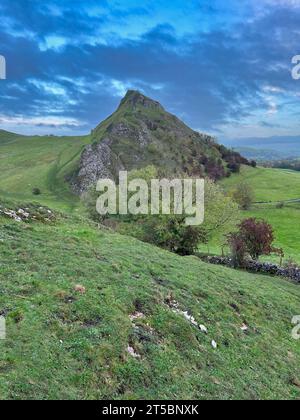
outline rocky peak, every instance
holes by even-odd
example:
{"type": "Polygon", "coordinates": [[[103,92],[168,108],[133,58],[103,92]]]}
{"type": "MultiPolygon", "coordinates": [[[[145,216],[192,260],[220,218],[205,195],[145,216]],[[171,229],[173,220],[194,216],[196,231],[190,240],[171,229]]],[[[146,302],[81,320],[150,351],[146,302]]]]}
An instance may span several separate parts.
{"type": "Polygon", "coordinates": [[[126,107],[131,109],[135,109],[139,107],[143,107],[149,109],[158,109],[163,110],[163,108],[160,104],[160,103],[149,98],[138,91],[134,90],[129,90],[125,96],[122,100],[119,108],[126,107]]]}
{"type": "Polygon", "coordinates": [[[141,169],[151,165],[156,166],[165,177],[180,176],[208,176],[216,180],[229,175],[241,163],[245,163],[239,155],[215,143],[212,137],[194,131],[173,115],[167,112],[158,102],[147,97],[138,91],[130,90],[122,100],[117,111],[99,125],[92,133],[92,140],[90,145],[86,146],[82,153],[78,168],[69,178],[75,192],[81,195],[102,178],[118,179],[119,170],[126,170],[141,169]]]}

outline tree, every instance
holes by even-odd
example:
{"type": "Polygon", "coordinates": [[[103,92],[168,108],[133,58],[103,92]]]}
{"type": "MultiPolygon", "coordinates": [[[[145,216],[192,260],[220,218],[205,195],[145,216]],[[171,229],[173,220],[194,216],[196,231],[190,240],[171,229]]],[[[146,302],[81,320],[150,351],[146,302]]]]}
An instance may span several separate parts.
{"type": "MultiPolygon", "coordinates": [[[[134,215],[130,214],[126,215],[108,215],[104,217],[99,215],[96,210],[96,202],[99,195],[94,187],[83,197],[90,216],[96,222],[101,223],[113,220],[115,228],[121,233],[133,236],[139,239],[150,242],[182,255],[192,254],[197,250],[200,243],[207,243],[210,239],[214,238],[218,240],[233,229],[239,220],[239,210],[238,206],[230,197],[226,196],[221,188],[210,179],[206,179],[205,184],[205,222],[200,226],[186,226],[185,219],[191,215],[176,215],[171,205],[171,215],[154,215],[140,214],[134,215]]],[[[154,165],[140,170],[131,171],[128,175],[128,181],[138,178],[145,180],[149,184],[152,179],[156,179],[160,177],[154,165]]]]}
{"type": "Polygon", "coordinates": [[[205,183],[205,220],[203,226],[206,230],[210,239],[217,234],[221,237],[230,232],[237,224],[240,220],[240,213],[238,204],[229,196],[225,195],[225,194],[221,187],[211,180],[206,178],[205,183]]]}
{"type": "Polygon", "coordinates": [[[250,218],[243,221],[238,227],[239,231],[235,233],[231,233],[228,237],[228,243],[233,253],[237,250],[238,254],[239,262],[241,262],[242,250],[245,258],[247,252],[254,260],[258,260],[261,255],[269,255],[276,252],[278,255],[282,255],[283,251],[274,247],[273,245],[274,239],[274,234],[273,227],[265,221],[254,218],[250,218]]]}
{"type": "Polygon", "coordinates": [[[247,249],[246,244],[243,238],[240,234],[241,233],[231,233],[227,238],[229,247],[230,247],[232,257],[234,265],[234,266],[239,267],[243,267],[245,262],[247,253],[247,249]]]}
{"type": "Polygon", "coordinates": [[[187,226],[185,223],[185,216],[168,215],[163,215],[155,217],[148,216],[143,221],[143,235],[142,239],[147,242],[154,244],[160,247],[183,256],[192,255],[196,252],[200,243],[206,243],[207,239],[205,229],[200,226],[187,226]]]}
{"type": "Polygon", "coordinates": [[[265,255],[269,255],[273,252],[274,248],[272,245],[274,240],[274,233],[273,228],[270,224],[263,220],[259,220],[254,218],[250,218],[245,220],[241,223],[239,227],[241,236],[246,244],[247,250],[252,258],[255,260],[259,259],[260,256],[265,255]]]}
{"type": "Polygon", "coordinates": [[[235,189],[231,192],[231,195],[235,202],[239,205],[241,210],[249,210],[254,200],[254,192],[252,188],[249,184],[243,182],[239,184],[238,184],[235,189]]]}

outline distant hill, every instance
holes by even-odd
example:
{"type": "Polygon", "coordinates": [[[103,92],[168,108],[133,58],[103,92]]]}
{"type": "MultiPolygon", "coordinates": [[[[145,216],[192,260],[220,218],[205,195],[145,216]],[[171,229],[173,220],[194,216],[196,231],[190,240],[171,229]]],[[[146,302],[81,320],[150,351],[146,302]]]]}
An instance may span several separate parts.
{"type": "Polygon", "coordinates": [[[274,137],[263,138],[255,137],[240,139],[227,139],[222,142],[227,146],[234,149],[242,153],[249,158],[259,160],[273,160],[284,159],[294,157],[300,157],[300,136],[272,136],[274,137]]]}
{"type": "Polygon", "coordinates": [[[21,138],[25,136],[5,131],[0,129],[0,145],[5,145],[3,144],[9,143],[13,141],[21,138]]]}
{"type": "Polygon", "coordinates": [[[233,150],[239,153],[249,160],[254,160],[258,162],[272,161],[276,161],[281,159],[282,153],[279,152],[274,150],[268,149],[258,149],[247,147],[237,147],[233,148],[233,150]]]}
{"type": "Polygon", "coordinates": [[[73,175],[71,181],[74,190],[79,194],[84,192],[100,178],[116,178],[120,170],[126,170],[139,169],[149,165],[154,165],[166,176],[171,176],[184,174],[191,176],[202,176],[207,175],[216,180],[227,176],[236,169],[236,165],[243,163],[248,164],[247,160],[242,158],[239,154],[229,150],[222,146],[218,145],[212,137],[193,131],[175,116],[170,114],[157,102],[136,91],[129,91],[121,102],[119,108],[107,119],[98,126],[92,133],[92,144],[88,145],[82,153],[78,169],[73,175]]]}

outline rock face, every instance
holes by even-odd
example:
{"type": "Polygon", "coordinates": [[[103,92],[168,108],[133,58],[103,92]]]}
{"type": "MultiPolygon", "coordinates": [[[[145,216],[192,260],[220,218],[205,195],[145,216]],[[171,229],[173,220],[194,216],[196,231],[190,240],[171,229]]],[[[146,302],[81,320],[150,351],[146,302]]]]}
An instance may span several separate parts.
{"type": "Polygon", "coordinates": [[[75,178],[72,182],[74,190],[79,194],[81,194],[88,190],[91,185],[95,185],[99,179],[109,178],[110,179],[114,179],[117,172],[125,169],[117,155],[113,151],[111,147],[113,141],[108,137],[101,142],[88,145],[83,151],[80,162],[80,169],[75,178]]]}
{"type": "Polygon", "coordinates": [[[212,137],[193,131],[176,117],[166,112],[160,104],[136,91],[129,91],[121,102],[115,113],[97,127],[92,133],[92,143],[85,148],[81,156],[78,169],[71,177],[71,184],[74,191],[80,195],[96,184],[99,179],[104,178],[117,179],[119,171],[137,169],[152,165],[156,166],[164,176],[209,176],[216,179],[229,175],[231,164],[249,163],[239,155],[217,144],[212,137]]]}

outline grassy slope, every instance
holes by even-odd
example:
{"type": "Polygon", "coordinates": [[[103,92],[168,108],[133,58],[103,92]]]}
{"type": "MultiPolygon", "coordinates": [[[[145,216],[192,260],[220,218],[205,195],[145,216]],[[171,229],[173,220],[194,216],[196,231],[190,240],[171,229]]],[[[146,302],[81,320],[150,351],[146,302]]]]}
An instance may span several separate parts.
{"type": "Polygon", "coordinates": [[[70,210],[79,205],[79,201],[70,191],[68,186],[64,181],[64,177],[72,168],[76,161],[80,156],[82,149],[90,140],[90,136],[78,137],[31,137],[19,136],[0,131],[0,194],[5,197],[14,199],[31,200],[36,199],[32,194],[32,189],[36,187],[41,189],[42,195],[38,197],[39,201],[47,205],[64,210],[70,210]]]}
{"type": "Polygon", "coordinates": [[[194,257],[182,258],[133,239],[98,230],[83,220],[70,216],[61,220],[54,226],[19,224],[0,218],[0,288],[0,311],[6,314],[8,339],[0,342],[0,398],[42,399],[99,398],[208,398],[251,398],[300,398],[299,389],[291,383],[299,376],[300,346],[291,336],[291,318],[299,312],[300,288],[282,280],[242,273],[221,267],[206,265],[194,257]],[[198,321],[206,325],[209,331],[207,336],[200,332],[180,315],[174,313],[163,301],[171,291],[183,310],[189,310],[198,321]],[[147,318],[136,321],[138,329],[134,328],[128,316],[137,309],[143,312],[147,318]],[[129,342],[142,357],[136,360],[125,351],[129,342]],[[73,287],[78,283],[86,286],[86,294],[75,294],[73,287]],[[249,326],[249,334],[243,333],[240,328],[245,321],[249,326]],[[212,338],[218,343],[218,349],[214,351],[211,345],[212,338]]]}
{"type": "MultiPolygon", "coordinates": [[[[291,338],[291,317],[299,313],[299,288],[282,280],[247,274],[205,264],[194,258],[181,258],[130,238],[96,230],[85,220],[69,215],[54,226],[19,224],[0,218],[0,313],[6,314],[8,326],[8,339],[0,342],[0,398],[247,398],[299,398],[299,389],[290,384],[292,380],[299,377],[299,344],[291,338]],[[182,317],[173,313],[164,303],[164,299],[172,291],[182,309],[186,309],[209,328],[209,336],[202,335],[182,317]],[[143,311],[148,317],[135,323],[141,327],[135,331],[128,317],[136,308],[143,311]],[[130,342],[142,356],[141,359],[134,360],[125,350],[130,342]],[[87,288],[86,294],[77,296],[72,289],[79,282],[87,288]],[[249,334],[245,334],[239,329],[244,321],[250,326],[249,334]],[[210,343],[213,338],[219,343],[218,351],[214,351],[210,343]]],[[[0,131],[0,197],[21,202],[32,201],[32,187],[40,187],[44,194],[37,199],[42,203],[71,214],[80,205],[63,182],[64,174],[71,168],[82,147],[90,138],[33,138],[3,135],[0,131]]]]}
{"type": "Polygon", "coordinates": [[[257,202],[278,201],[282,201],[300,198],[300,174],[299,172],[280,169],[262,168],[252,168],[243,166],[240,175],[234,175],[221,183],[227,188],[233,187],[240,182],[245,181],[251,185],[255,192],[255,198],[257,202]]]}
{"type": "MultiPolygon", "coordinates": [[[[235,175],[221,183],[227,190],[232,189],[237,182],[245,181],[253,187],[255,194],[255,198],[257,202],[266,201],[282,201],[300,198],[300,173],[292,171],[261,168],[256,169],[244,167],[240,175],[235,175]]],[[[258,205],[254,206],[252,210],[244,213],[244,216],[263,218],[267,220],[273,225],[276,236],[276,245],[283,248],[287,258],[292,258],[300,264],[300,236],[298,227],[300,215],[300,203],[288,204],[282,209],[277,209],[275,204],[258,205]]],[[[211,249],[219,254],[220,247],[215,245],[211,249]]]]}

